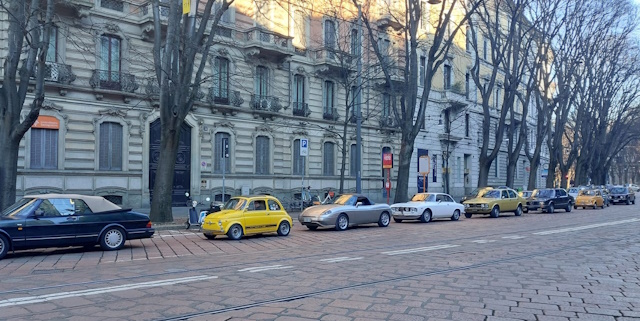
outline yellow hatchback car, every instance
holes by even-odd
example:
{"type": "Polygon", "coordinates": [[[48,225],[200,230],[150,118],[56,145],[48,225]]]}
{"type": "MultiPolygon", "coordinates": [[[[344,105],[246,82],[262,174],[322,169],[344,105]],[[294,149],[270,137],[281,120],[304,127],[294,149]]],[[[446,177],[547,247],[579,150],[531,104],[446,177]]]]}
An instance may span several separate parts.
{"type": "Polygon", "coordinates": [[[290,232],[292,224],[292,220],[278,199],[272,196],[264,195],[258,195],[256,196],[243,196],[233,197],[226,202],[222,210],[218,212],[212,213],[206,216],[201,226],[202,232],[207,239],[213,239],[219,235],[227,235],[230,239],[237,240],[241,239],[243,235],[250,235],[268,233],[276,233],[281,236],[287,236],[290,232]]]}
{"type": "Polygon", "coordinates": [[[581,207],[584,209],[588,207],[595,209],[598,207],[604,208],[605,206],[603,197],[600,190],[581,190],[578,195],[575,201],[574,209],[581,207]]]}

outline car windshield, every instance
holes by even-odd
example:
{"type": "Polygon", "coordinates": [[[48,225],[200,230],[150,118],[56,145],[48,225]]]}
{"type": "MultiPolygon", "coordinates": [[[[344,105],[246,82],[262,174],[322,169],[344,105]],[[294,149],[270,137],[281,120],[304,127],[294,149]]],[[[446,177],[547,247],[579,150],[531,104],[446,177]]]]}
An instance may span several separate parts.
{"type": "Polygon", "coordinates": [[[490,190],[483,194],[482,197],[487,198],[499,198],[501,197],[501,193],[500,190],[490,190]]]}
{"type": "Polygon", "coordinates": [[[341,196],[337,198],[334,202],[334,204],[343,205],[355,205],[355,200],[356,198],[352,195],[341,195],[341,196]],[[353,199],[351,202],[350,200],[353,198],[353,199]]]}
{"type": "Polygon", "coordinates": [[[237,198],[230,198],[225,204],[223,209],[228,210],[232,209],[235,210],[239,210],[245,207],[246,201],[245,199],[237,198]]]}
{"type": "Polygon", "coordinates": [[[570,188],[568,192],[569,193],[577,193],[580,191],[576,188],[570,188]]]}
{"type": "Polygon", "coordinates": [[[423,193],[418,193],[420,194],[416,194],[412,197],[411,201],[419,202],[428,201],[434,201],[435,197],[433,194],[423,193]]]}
{"type": "Polygon", "coordinates": [[[1,216],[4,217],[14,216],[24,212],[25,209],[29,208],[34,205],[34,204],[37,200],[33,198],[23,198],[18,201],[5,209],[2,211],[1,216]]]}
{"type": "Polygon", "coordinates": [[[625,194],[627,193],[626,188],[622,187],[615,187],[611,189],[611,193],[614,194],[625,194]]]}
{"type": "Polygon", "coordinates": [[[554,197],[554,190],[548,189],[543,189],[535,191],[534,192],[534,196],[544,198],[549,198],[554,197]]]}
{"type": "Polygon", "coordinates": [[[589,196],[593,196],[596,195],[596,191],[594,190],[584,190],[580,191],[579,195],[589,196]]]}

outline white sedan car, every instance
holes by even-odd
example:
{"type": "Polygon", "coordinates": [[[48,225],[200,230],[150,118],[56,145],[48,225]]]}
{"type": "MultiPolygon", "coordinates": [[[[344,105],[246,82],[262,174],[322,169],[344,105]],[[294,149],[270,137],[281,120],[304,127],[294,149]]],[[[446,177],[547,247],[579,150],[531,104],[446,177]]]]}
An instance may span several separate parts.
{"type": "Polygon", "coordinates": [[[449,218],[454,221],[458,220],[461,214],[464,214],[464,204],[456,203],[450,195],[442,193],[418,193],[413,196],[410,202],[402,203],[396,203],[391,206],[392,215],[395,222],[401,222],[404,220],[419,220],[425,223],[430,221],[435,218],[449,218]]]}

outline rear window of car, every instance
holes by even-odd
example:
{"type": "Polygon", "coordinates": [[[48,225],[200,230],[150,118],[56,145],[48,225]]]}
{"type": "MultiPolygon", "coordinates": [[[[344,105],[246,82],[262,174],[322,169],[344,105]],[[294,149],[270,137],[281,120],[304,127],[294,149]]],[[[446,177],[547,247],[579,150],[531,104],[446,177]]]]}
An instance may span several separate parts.
{"type": "Polygon", "coordinates": [[[569,191],[569,193],[578,193],[579,190],[576,188],[570,188],[569,191]]]}

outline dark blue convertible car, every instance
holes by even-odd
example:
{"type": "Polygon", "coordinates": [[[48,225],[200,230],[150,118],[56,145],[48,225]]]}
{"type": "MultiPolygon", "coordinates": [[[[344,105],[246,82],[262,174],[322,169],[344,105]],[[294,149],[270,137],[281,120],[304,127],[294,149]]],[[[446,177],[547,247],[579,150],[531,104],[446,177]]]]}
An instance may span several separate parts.
{"type": "Polygon", "coordinates": [[[105,250],[117,250],[123,247],[127,239],[151,238],[154,232],[148,215],[134,212],[128,209],[123,209],[102,197],[71,194],[45,194],[26,196],[2,211],[0,218],[0,260],[11,250],[51,247],[76,246],[94,246],[98,244],[105,250]]]}

